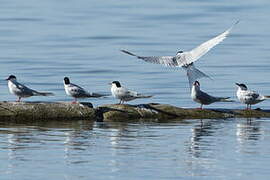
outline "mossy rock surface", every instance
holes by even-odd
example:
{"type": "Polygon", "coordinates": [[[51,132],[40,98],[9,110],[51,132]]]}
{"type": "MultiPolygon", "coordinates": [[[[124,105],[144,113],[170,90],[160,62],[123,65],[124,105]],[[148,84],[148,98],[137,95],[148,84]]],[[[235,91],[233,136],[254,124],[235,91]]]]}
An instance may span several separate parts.
{"type": "Polygon", "coordinates": [[[152,103],[148,104],[133,105],[123,104],[112,104],[104,105],[94,108],[91,103],[72,104],[69,102],[0,102],[0,121],[11,120],[21,122],[34,121],[41,120],[45,121],[54,120],[73,120],[78,119],[82,120],[86,119],[96,121],[123,121],[127,122],[130,121],[134,122],[145,121],[159,121],[157,122],[166,121],[164,122],[187,119],[216,119],[235,118],[270,117],[270,110],[244,110],[222,109],[196,109],[175,107],[175,106],[164,104],[156,104],[152,103]]]}
{"type": "Polygon", "coordinates": [[[92,103],[84,104],[73,104],[65,102],[52,102],[54,103],[48,102],[0,102],[0,119],[3,120],[29,121],[38,120],[51,120],[64,119],[68,120],[77,119],[95,119],[95,111],[92,107],[92,103]]]}
{"type": "Polygon", "coordinates": [[[248,110],[214,109],[202,109],[184,108],[176,107],[171,105],[163,104],[156,104],[152,103],[150,104],[132,105],[124,104],[118,105],[120,104],[113,104],[105,105],[98,107],[97,111],[99,111],[102,116],[101,118],[105,121],[125,121],[134,120],[138,121],[143,119],[144,121],[156,119],[157,120],[161,120],[179,119],[177,120],[186,119],[220,119],[240,117],[244,117],[248,118],[255,117],[270,117],[270,111],[257,109],[258,110],[248,110]]]}

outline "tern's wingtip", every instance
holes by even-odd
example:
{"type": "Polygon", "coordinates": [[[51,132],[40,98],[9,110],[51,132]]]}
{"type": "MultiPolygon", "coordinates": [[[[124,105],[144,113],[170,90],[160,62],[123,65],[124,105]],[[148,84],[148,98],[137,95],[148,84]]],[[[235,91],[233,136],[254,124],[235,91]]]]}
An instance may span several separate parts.
{"type": "Polygon", "coordinates": [[[121,49],[119,50],[124,53],[129,53],[127,50],[121,49]]]}
{"type": "Polygon", "coordinates": [[[240,21],[241,20],[237,20],[234,24],[235,25],[237,25],[240,21]]]}

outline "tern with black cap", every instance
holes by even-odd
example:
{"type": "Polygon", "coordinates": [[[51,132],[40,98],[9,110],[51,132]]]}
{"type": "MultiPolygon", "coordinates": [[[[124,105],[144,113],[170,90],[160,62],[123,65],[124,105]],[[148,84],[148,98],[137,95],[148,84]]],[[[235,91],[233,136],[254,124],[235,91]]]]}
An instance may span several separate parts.
{"type": "Polygon", "coordinates": [[[52,96],[55,94],[48,92],[39,92],[35,90],[29,88],[22,84],[18,82],[16,76],[12,75],[11,75],[6,79],[8,82],[8,86],[10,93],[15,95],[18,96],[18,100],[16,101],[20,102],[21,100],[21,98],[25,98],[33,96],[52,96]]]}
{"type": "Polygon", "coordinates": [[[245,84],[241,83],[235,83],[238,87],[236,95],[240,102],[247,105],[247,108],[245,109],[251,109],[251,105],[259,103],[265,100],[270,98],[270,96],[267,96],[261,95],[258,93],[254,91],[248,90],[247,86],[245,84]]]}
{"type": "Polygon", "coordinates": [[[218,97],[212,96],[204,92],[200,89],[200,83],[197,81],[196,80],[193,84],[191,91],[191,97],[193,100],[194,101],[200,104],[201,104],[200,109],[202,109],[203,105],[208,105],[217,102],[234,102],[233,100],[229,100],[230,97],[218,97]]]}
{"type": "Polygon", "coordinates": [[[69,78],[68,77],[64,77],[63,84],[64,82],[64,88],[67,95],[73,97],[74,99],[75,100],[71,103],[77,103],[77,99],[80,98],[98,98],[104,96],[106,96],[101,94],[95,93],[91,93],[87,91],[83,88],[75,84],[71,83],[69,78]]]}
{"type": "Polygon", "coordinates": [[[148,98],[152,97],[152,96],[140,94],[140,93],[133,91],[130,90],[124,87],[122,87],[119,81],[112,81],[114,82],[110,83],[111,87],[111,92],[113,97],[120,100],[119,104],[121,104],[125,102],[140,98],[148,98]]]}

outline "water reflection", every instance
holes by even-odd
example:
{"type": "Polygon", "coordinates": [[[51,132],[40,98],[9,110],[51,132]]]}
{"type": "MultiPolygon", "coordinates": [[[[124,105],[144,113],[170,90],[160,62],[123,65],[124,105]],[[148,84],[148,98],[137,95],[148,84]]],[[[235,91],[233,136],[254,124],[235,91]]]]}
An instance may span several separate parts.
{"type": "MultiPolygon", "coordinates": [[[[15,127],[12,131],[8,132],[7,139],[7,146],[6,146],[8,153],[7,152],[8,162],[6,173],[8,174],[12,174],[15,169],[16,171],[16,169],[18,165],[17,163],[21,161],[27,161],[27,159],[23,154],[23,150],[26,149],[27,149],[27,143],[31,143],[32,140],[31,139],[28,135],[30,135],[26,132],[24,132],[16,128],[15,127]]],[[[32,137],[34,140],[33,136],[32,137]]]]}
{"type": "Polygon", "coordinates": [[[253,141],[259,140],[261,134],[260,121],[257,120],[259,119],[251,118],[246,119],[248,120],[239,121],[236,126],[236,131],[237,141],[241,144],[245,143],[246,141],[255,140],[253,141]]]}
{"type": "MultiPolygon", "coordinates": [[[[192,132],[189,143],[188,152],[195,158],[209,157],[209,153],[214,150],[218,142],[214,138],[216,135],[224,132],[224,124],[231,122],[231,120],[204,120],[200,123],[199,123],[192,128],[192,132]],[[221,130],[221,132],[217,131],[221,130]]],[[[235,130],[236,136],[236,140],[240,146],[242,150],[246,149],[245,144],[250,144],[250,142],[255,143],[260,140],[260,138],[263,133],[261,129],[261,123],[258,119],[252,118],[247,119],[242,119],[236,120],[235,130]]],[[[224,133],[229,133],[228,131],[224,133]]],[[[235,127],[230,127],[233,128],[235,127]]],[[[233,129],[228,129],[231,130],[233,129]]]]}
{"type": "Polygon", "coordinates": [[[72,162],[72,157],[73,151],[80,151],[85,150],[91,145],[88,141],[90,133],[93,128],[93,121],[69,121],[68,122],[62,121],[38,122],[27,125],[28,124],[10,123],[4,122],[0,123],[1,128],[0,131],[1,146],[0,148],[7,151],[7,157],[5,174],[11,174],[17,171],[20,165],[28,161],[33,161],[33,159],[38,159],[38,161],[45,161],[47,154],[47,150],[56,145],[55,149],[61,150],[62,148],[63,153],[61,153],[68,162],[72,162]],[[44,152],[44,157],[40,154],[35,154],[35,152],[44,152]],[[6,136],[6,141],[2,138],[6,136]],[[59,146],[61,144],[64,146],[59,146]]]}
{"type": "Polygon", "coordinates": [[[261,123],[259,119],[252,118],[245,119],[242,119],[244,120],[238,122],[236,126],[236,135],[238,144],[237,145],[237,151],[243,153],[258,153],[258,150],[255,148],[261,137],[264,132],[263,131],[261,127],[261,123]]]}
{"type": "MultiPolygon", "coordinates": [[[[134,125],[127,123],[121,123],[115,122],[111,123],[97,122],[95,123],[95,127],[105,131],[109,133],[110,134],[106,134],[109,136],[111,146],[109,146],[113,149],[128,149],[133,147],[131,146],[126,146],[125,144],[126,140],[128,142],[136,139],[137,137],[138,139],[138,133],[139,129],[134,129],[132,128],[139,126],[135,124],[134,125]]],[[[143,126],[142,124],[141,129],[143,126]]]]}
{"type": "Polygon", "coordinates": [[[200,120],[200,123],[194,126],[194,128],[192,128],[192,131],[190,141],[189,143],[190,145],[188,149],[188,150],[193,157],[198,158],[202,156],[202,152],[204,152],[211,149],[211,142],[206,139],[208,137],[213,136],[216,130],[218,130],[219,129],[215,126],[215,122],[212,120],[200,120]]]}
{"type": "Polygon", "coordinates": [[[64,141],[63,139],[64,151],[64,158],[67,164],[88,162],[82,158],[78,158],[77,154],[82,153],[90,148],[95,144],[91,142],[93,126],[93,121],[81,121],[78,123],[73,123],[72,125],[72,129],[67,130],[63,131],[64,141]]]}
{"type": "Polygon", "coordinates": [[[160,174],[156,169],[161,168],[171,173],[179,174],[179,170],[186,175],[199,177],[211,175],[216,176],[221,172],[224,165],[229,166],[235,166],[231,163],[233,159],[241,159],[235,162],[239,166],[243,162],[242,158],[246,159],[248,154],[257,154],[251,158],[258,158],[259,154],[263,149],[258,147],[267,143],[263,137],[267,135],[266,127],[264,124],[268,122],[255,119],[250,120],[240,119],[232,119],[226,120],[218,119],[216,120],[203,120],[203,124],[198,120],[191,120],[183,122],[165,123],[148,123],[142,124],[108,122],[76,121],[60,122],[62,121],[40,122],[33,124],[0,123],[0,146],[1,150],[0,157],[5,165],[2,171],[7,175],[18,174],[18,170],[25,170],[29,166],[33,168],[34,164],[47,171],[53,171],[49,168],[57,168],[68,178],[72,177],[79,172],[87,174],[97,175],[103,172],[112,173],[126,176],[130,173],[156,174],[160,174]],[[149,169],[149,173],[144,171],[149,169]]]}
{"type": "Polygon", "coordinates": [[[187,150],[188,156],[185,158],[185,162],[187,167],[187,171],[194,176],[205,176],[209,171],[213,165],[213,160],[211,157],[213,153],[214,141],[211,141],[211,137],[215,135],[216,132],[219,128],[214,124],[216,124],[214,120],[195,120],[199,123],[196,123],[191,129],[191,135],[188,141],[187,142],[187,150]]]}

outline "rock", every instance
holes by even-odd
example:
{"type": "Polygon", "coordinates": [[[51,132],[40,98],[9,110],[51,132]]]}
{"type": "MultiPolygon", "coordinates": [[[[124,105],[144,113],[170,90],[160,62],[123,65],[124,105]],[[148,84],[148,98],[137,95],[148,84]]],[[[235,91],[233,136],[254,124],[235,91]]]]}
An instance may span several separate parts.
{"type": "Polygon", "coordinates": [[[3,120],[27,121],[42,120],[52,120],[63,119],[67,120],[80,119],[95,119],[95,111],[91,103],[72,104],[68,102],[13,102],[0,102],[0,119],[3,120]]]}
{"type": "Polygon", "coordinates": [[[166,121],[174,119],[180,120],[185,119],[221,119],[239,117],[270,117],[270,111],[256,110],[240,110],[218,109],[193,109],[181,108],[169,105],[163,104],[158,104],[150,103],[152,104],[131,105],[123,104],[119,105],[117,104],[105,105],[98,107],[98,111],[101,111],[102,117],[99,118],[105,121],[123,121],[134,120],[138,121],[143,119],[144,121],[148,120],[150,121],[154,120],[161,121],[166,121]]]}
{"type": "Polygon", "coordinates": [[[207,109],[199,110],[201,109],[182,108],[164,104],[156,104],[152,103],[148,104],[133,105],[123,104],[119,105],[115,104],[102,105],[94,109],[91,103],[72,104],[69,102],[0,102],[0,121],[12,120],[13,121],[24,122],[42,120],[42,121],[57,120],[73,120],[78,119],[82,120],[105,121],[123,121],[127,122],[130,121],[134,122],[145,121],[159,121],[157,122],[166,121],[164,122],[187,119],[213,119],[238,118],[266,117],[270,117],[270,111],[257,109],[255,110],[244,110],[222,109],[207,109]]]}

